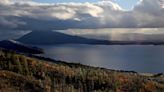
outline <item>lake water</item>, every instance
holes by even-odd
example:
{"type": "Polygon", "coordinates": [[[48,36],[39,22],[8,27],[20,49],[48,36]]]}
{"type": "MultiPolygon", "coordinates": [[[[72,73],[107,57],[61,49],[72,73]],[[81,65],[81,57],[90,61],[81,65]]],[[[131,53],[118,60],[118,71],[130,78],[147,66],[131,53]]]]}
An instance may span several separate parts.
{"type": "Polygon", "coordinates": [[[95,66],[99,67],[103,67],[111,69],[122,70],[130,70],[140,72],[155,73],[164,72],[164,46],[145,46],[133,45],[129,46],[109,45],[82,45],[68,44],[70,45],[66,45],[48,46],[40,46],[40,47],[45,49],[45,56],[58,60],[63,60],[68,62],[72,62],[81,63],[87,65],[95,66]]]}
{"type": "MultiPolygon", "coordinates": [[[[69,44],[67,45],[46,46],[38,46],[40,47],[44,49],[45,49],[45,56],[58,60],[63,60],[69,62],[73,62],[80,63],[93,66],[109,68],[109,69],[124,70],[135,71],[140,72],[157,73],[161,72],[164,73],[164,46],[153,46],[149,45],[149,46],[132,45],[128,46],[128,45],[124,46],[116,45],[95,45],[69,44]]],[[[97,39],[116,40],[151,40],[164,40],[164,28],[143,28],[135,29],[137,28],[131,29],[127,28],[123,29],[121,28],[119,29],[84,29],[86,30],[78,29],[60,30],[58,31],[63,32],[67,34],[76,35],[85,37],[97,39]],[[153,36],[155,34],[159,34],[162,36],[153,36]],[[151,36],[144,36],[148,34],[149,35],[153,35],[151,36]]],[[[18,38],[27,33],[29,32],[27,31],[0,31],[0,40],[9,39],[14,39],[18,38]]]]}
{"type": "MultiPolygon", "coordinates": [[[[136,71],[139,72],[156,73],[163,72],[164,74],[164,46],[154,46],[148,45],[150,46],[132,45],[128,46],[128,45],[123,46],[117,45],[81,45],[70,44],[68,45],[46,46],[40,46],[45,49],[45,56],[55,59],[59,60],[63,60],[68,62],[72,62],[81,63],[87,65],[89,65],[99,67],[103,67],[111,69],[122,70],[136,71]]],[[[65,30],[64,31],[60,30],[60,32],[61,32],[73,35],[81,36],[89,38],[99,39],[112,40],[159,40],[164,40],[164,36],[161,34],[164,34],[164,29],[162,28],[157,28],[151,29],[147,28],[137,29],[124,29],[120,28],[122,29],[89,29],[81,30],[83,29],[65,30]],[[160,36],[154,36],[154,34],[160,34],[160,36]],[[153,35],[151,36],[146,36],[148,35],[153,35]]]]}

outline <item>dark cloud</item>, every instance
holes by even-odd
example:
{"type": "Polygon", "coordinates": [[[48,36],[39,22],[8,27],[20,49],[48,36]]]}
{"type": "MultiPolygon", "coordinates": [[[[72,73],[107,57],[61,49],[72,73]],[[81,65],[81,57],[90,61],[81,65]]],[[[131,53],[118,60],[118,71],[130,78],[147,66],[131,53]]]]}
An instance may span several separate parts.
{"type": "Polygon", "coordinates": [[[1,0],[0,3],[0,28],[3,29],[19,29],[24,30],[22,29],[29,30],[49,30],[58,29],[79,28],[102,28],[123,27],[131,28],[144,27],[164,27],[164,1],[162,0],[141,0],[136,6],[135,5],[133,10],[128,11],[124,10],[118,5],[110,1],[102,1],[95,3],[74,3],[52,4],[45,4],[33,2],[28,0],[24,1],[19,0],[19,2],[15,0],[16,1],[8,0],[1,0]]]}

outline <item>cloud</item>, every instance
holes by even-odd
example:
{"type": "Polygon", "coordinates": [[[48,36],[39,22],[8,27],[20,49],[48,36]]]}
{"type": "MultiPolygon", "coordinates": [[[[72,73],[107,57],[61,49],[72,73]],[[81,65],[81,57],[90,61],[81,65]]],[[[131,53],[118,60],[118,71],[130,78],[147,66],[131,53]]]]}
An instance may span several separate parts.
{"type": "Polygon", "coordinates": [[[8,20],[8,19],[1,17],[0,20],[1,21],[0,24],[1,29],[11,29],[9,28],[13,29],[11,28],[17,28],[19,24],[20,25],[25,25],[26,23],[22,21],[19,21],[15,19],[8,20]]]}
{"type": "Polygon", "coordinates": [[[141,0],[139,4],[134,7],[133,11],[135,15],[134,15],[138,20],[138,26],[145,27],[164,27],[164,9],[163,4],[164,6],[164,0],[141,0]]]}
{"type": "Polygon", "coordinates": [[[16,29],[45,30],[61,29],[78,28],[103,28],[124,27],[130,28],[147,27],[164,27],[164,0],[140,0],[138,4],[136,4],[132,10],[128,11],[127,11],[123,9],[117,4],[109,0],[110,1],[100,1],[96,3],[62,3],[50,4],[40,3],[34,2],[30,0],[1,0],[0,3],[0,22],[1,20],[0,27],[2,29],[16,29]]]}
{"type": "Polygon", "coordinates": [[[0,0],[0,4],[9,4],[10,2],[10,0],[0,0]]]}

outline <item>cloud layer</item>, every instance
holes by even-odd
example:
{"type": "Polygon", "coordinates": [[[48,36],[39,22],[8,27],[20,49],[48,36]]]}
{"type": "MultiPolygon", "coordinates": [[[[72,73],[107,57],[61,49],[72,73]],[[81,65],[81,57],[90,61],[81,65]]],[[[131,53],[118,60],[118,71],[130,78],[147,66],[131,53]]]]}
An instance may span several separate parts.
{"type": "Polygon", "coordinates": [[[51,4],[46,4],[33,2],[29,0],[0,0],[0,28],[2,29],[6,29],[37,30],[48,30],[59,29],[80,28],[116,28],[124,27],[128,28],[149,27],[164,27],[164,0],[140,0],[132,10],[128,11],[127,11],[123,9],[117,4],[109,0],[110,1],[102,1],[95,3],[73,3],[51,4]]]}

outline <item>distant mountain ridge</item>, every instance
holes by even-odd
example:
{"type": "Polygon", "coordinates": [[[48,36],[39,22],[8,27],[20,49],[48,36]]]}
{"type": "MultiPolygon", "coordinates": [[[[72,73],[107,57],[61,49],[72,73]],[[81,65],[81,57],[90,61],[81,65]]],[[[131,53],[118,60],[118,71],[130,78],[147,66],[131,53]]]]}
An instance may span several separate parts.
{"type": "Polygon", "coordinates": [[[37,45],[47,45],[62,44],[105,44],[109,42],[106,40],[99,40],[86,38],[77,36],[70,35],[58,32],[52,31],[32,31],[32,32],[16,40],[21,42],[23,43],[37,45]]]}
{"type": "Polygon", "coordinates": [[[78,36],[70,35],[64,33],[52,31],[32,31],[32,32],[25,35],[18,39],[16,40],[26,44],[39,45],[48,45],[65,44],[84,44],[101,45],[164,45],[164,41],[160,40],[132,40],[128,41],[124,40],[126,41],[112,40],[100,40],[91,38],[87,38],[78,36]]]}
{"type": "Polygon", "coordinates": [[[0,41],[0,48],[11,50],[23,53],[37,54],[39,54],[43,53],[43,50],[39,48],[30,46],[14,40],[2,40],[4,41],[0,41]]]}

